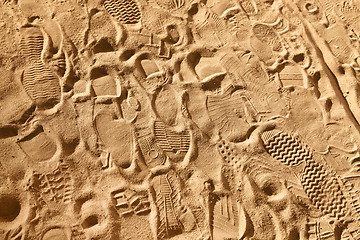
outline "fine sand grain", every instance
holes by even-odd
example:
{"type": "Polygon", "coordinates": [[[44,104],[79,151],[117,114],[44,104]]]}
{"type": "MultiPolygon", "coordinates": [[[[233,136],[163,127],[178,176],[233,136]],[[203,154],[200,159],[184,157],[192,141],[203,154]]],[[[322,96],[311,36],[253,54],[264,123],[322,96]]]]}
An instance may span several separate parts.
{"type": "Polygon", "coordinates": [[[0,240],[329,240],[360,240],[360,0],[1,0],[0,8],[0,240]]]}

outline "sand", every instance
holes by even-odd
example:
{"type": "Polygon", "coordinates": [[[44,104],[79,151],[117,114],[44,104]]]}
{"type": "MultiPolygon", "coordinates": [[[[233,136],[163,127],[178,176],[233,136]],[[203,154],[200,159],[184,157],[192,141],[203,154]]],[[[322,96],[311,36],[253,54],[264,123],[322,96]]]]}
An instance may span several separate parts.
{"type": "Polygon", "coordinates": [[[360,0],[1,0],[0,6],[0,240],[148,240],[360,240],[360,0]]]}

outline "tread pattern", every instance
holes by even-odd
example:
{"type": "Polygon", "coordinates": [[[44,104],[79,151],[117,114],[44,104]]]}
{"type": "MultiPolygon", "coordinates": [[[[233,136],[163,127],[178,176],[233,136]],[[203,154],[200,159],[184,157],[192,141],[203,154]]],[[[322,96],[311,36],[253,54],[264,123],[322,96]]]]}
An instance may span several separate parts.
{"type": "Polygon", "coordinates": [[[32,186],[35,190],[35,194],[39,191],[40,195],[38,199],[42,204],[46,204],[50,202],[62,202],[66,204],[72,201],[72,197],[73,189],[71,176],[68,170],[69,166],[64,162],[60,162],[59,166],[53,171],[49,173],[43,174],[35,173],[34,176],[36,179],[36,185],[32,186]]]}
{"type": "Polygon", "coordinates": [[[156,183],[154,187],[156,194],[156,205],[159,213],[158,218],[159,218],[158,233],[158,239],[163,239],[172,236],[181,231],[181,226],[176,211],[179,207],[180,199],[180,188],[179,184],[176,180],[177,176],[174,172],[170,172],[156,177],[156,183]]]}
{"type": "Polygon", "coordinates": [[[347,216],[350,210],[351,206],[349,206],[345,197],[338,178],[335,173],[330,172],[325,166],[315,161],[310,150],[302,145],[298,140],[286,133],[275,129],[273,130],[262,133],[261,137],[267,150],[272,157],[280,161],[284,164],[290,166],[296,166],[305,162],[305,166],[300,175],[301,184],[308,197],[317,208],[324,214],[341,221],[347,216]]]}
{"type": "Polygon", "coordinates": [[[181,8],[185,4],[185,0],[157,0],[156,3],[161,7],[167,10],[173,10],[181,8]]]}
{"type": "Polygon", "coordinates": [[[271,156],[276,159],[280,161],[284,164],[288,166],[296,166],[301,164],[305,161],[312,159],[312,154],[310,150],[302,145],[299,141],[292,136],[283,132],[276,130],[269,131],[263,132],[261,137],[264,143],[266,149],[271,156]]]}
{"type": "Polygon", "coordinates": [[[27,63],[27,66],[24,71],[22,78],[22,83],[25,91],[36,105],[41,107],[47,105],[53,106],[59,102],[61,97],[61,90],[58,77],[44,64],[41,58],[41,53],[43,49],[44,42],[44,38],[41,31],[36,27],[29,27],[23,32],[20,44],[21,51],[26,59],[27,63]]]}
{"type": "Polygon", "coordinates": [[[271,47],[275,51],[280,51],[282,50],[282,46],[279,38],[275,32],[270,26],[260,23],[253,25],[253,32],[256,38],[264,42],[271,47]]]}
{"type": "Polygon", "coordinates": [[[123,216],[128,215],[133,213],[137,215],[149,213],[150,211],[150,203],[148,200],[148,196],[143,193],[138,193],[132,190],[128,189],[121,189],[111,194],[114,200],[115,200],[116,204],[115,206],[121,216],[123,216]]]}
{"type": "Polygon", "coordinates": [[[134,24],[139,22],[141,18],[141,13],[139,8],[137,4],[134,0],[105,0],[104,5],[105,8],[109,13],[112,16],[122,23],[125,24],[134,24]]]}
{"type": "Polygon", "coordinates": [[[189,148],[190,144],[190,133],[189,131],[185,131],[180,133],[167,129],[163,122],[159,121],[155,121],[154,128],[154,132],[156,139],[156,140],[160,147],[161,148],[166,152],[187,152],[189,148]]]}
{"type": "Polygon", "coordinates": [[[228,137],[234,133],[238,131],[239,125],[242,121],[245,115],[244,110],[244,103],[243,96],[237,94],[233,94],[233,87],[231,86],[226,89],[222,95],[214,96],[208,96],[206,102],[208,113],[211,119],[219,129],[220,133],[225,137],[228,137]]]}
{"type": "Polygon", "coordinates": [[[348,207],[347,202],[342,192],[337,178],[326,170],[324,166],[317,163],[313,160],[311,160],[306,163],[303,174],[301,176],[301,182],[304,189],[306,193],[314,205],[325,214],[331,217],[335,218],[342,221],[348,212],[348,207]]]}
{"type": "Polygon", "coordinates": [[[226,239],[237,239],[238,237],[239,226],[238,225],[238,219],[239,215],[236,203],[232,197],[227,195],[219,196],[215,204],[214,209],[213,223],[212,225],[214,229],[214,235],[222,236],[226,239]]]}
{"type": "Polygon", "coordinates": [[[40,60],[41,58],[41,53],[43,49],[44,39],[42,32],[38,28],[32,27],[30,28],[25,30],[25,31],[21,38],[20,43],[20,48],[22,53],[28,61],[32,62],[36,62],[40,60]]]}
{"type": "Polygon", "coordinates": [[[222,139],[222,140],[218,142],[217,147],[218,151],[222,158],[225,163],[235,168],[235,169],[239,167],[240,165],[240,161],[238,161],[238,159],[236,151],[232,148],[230,147],[229,142],[224,139],[222,139]]]}
{"type": "Polygon", "coordinates": [[[154,137],[151,135],[147,135],[143,136],[137,136],[137,140],[146,164],[150,167],[155,167],[164,164],[166,160],[166,156],[163,152],[162,150],[155,141],[154,137]]]}
{"type": "Polygon", "coordinates": [[[54,102],[56,103],[60,101],[61,90],[58,82],[59,82],[55,74],[40,61],[36,61],[25,69],[23,76],[23,85],[26,92],[32,100],[36,103],[41,104],[40,102],[44,102],[49,103],[54,102]]]}
{"type": "Polygon", "coordinates": [[[253,15],[257,13],[257,9],[256,8],[252,2],[251,0],[242,0],[241,2],[240,0],[240,5],[242,8],[246,13],[246,14],[253,15]]]}

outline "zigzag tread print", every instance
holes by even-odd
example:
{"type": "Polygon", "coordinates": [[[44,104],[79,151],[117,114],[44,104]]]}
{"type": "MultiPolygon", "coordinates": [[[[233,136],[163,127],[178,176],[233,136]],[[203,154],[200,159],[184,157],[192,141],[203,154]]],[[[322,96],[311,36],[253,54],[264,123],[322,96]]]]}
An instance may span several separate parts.
{"type": "Polygon", "coordinates": [[[306,163],[303,174],[301,176],[301,182],[305,191],[307,195],[315,206],[325,214],[331,217],[335,218],[339,220],[343,220],[349,212],[349,207],[338,182],[337,178],[328,172],[323,165],[317,163],[313,160],[311,160],[306,163]]]}
{"type": "Polygon", "coordinates": [[[261,137],[264,143],[266,149],[271,156],[276,159],[289,166],[296,166],[301,164],[305,161],[312,159],[312,154],[310,150],[302,145],[298,140],[291,136],[278,130],[265,131],[267,132],[262,133],[261,137]]]}
{"type": "Polygon", "coordinates": [[[261,136],[266,149],[272,157],[289,166],[295,166],[305,162],[305,165],[300,177],[301,183],[304,190],[308,197],[317,208],[324,214],[341,221],[348,215],[350,208],[344,195],[341,189],[341,187],[335,174],[330,172],[322,165],[314,161],[310,150],[302,145],[298,140],[288,134],[275,129],[273,130],[264,132],[261,136]]]}
{"type": "Polygon", "coordinates": [[[104,2],[104,6],[111,16],[112,16],[122,23],[125,24],[134,24],[139,22],[141,18],[141,13],[139,8],[137,4],[134,0],[105,0],[104,2]]]}

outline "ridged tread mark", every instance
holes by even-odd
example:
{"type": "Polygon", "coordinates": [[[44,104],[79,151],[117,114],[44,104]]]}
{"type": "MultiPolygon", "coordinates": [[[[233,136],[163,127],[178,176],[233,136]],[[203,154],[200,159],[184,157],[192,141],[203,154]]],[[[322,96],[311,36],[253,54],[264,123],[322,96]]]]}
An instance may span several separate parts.
{"type": "Polygon", "coordinates": [[[180,187],[178,182],[173,178],[177,178],[176,173],[170,172],[171,173],[164,174],[157,177],[157,184],[154,188],[156,193],[156,201],[155,203],[158,209],[159,213],[158,217],[159,219],[158,234],[158,239],[163,239],[172,236],[176,232],[181,231],[181,226],[176,211],[179,207],[180,195],[180,187]]]}
{"type": "Polygon", "coordinates": [[[38,62],[34,62],[25,69],[22,77],[22,81],[25,91],[29,96],[35,103],[36,105],[40,106],[48,104],[52,104],[53,105],[59,102],[61,97],[61,91],[59,83],[59,80],[55,74],[49,69],[40,61],[36,61],[38,62]]]}
{"type": "Polygon", "coordinates": [[[230,136],[238,130],[240,124],[245,123],[244,116],[245,115],[244,110],[244,103],[243,96],[237,94],[233,94],[233,87],[229,86],[222,95],[216,96],[208,96],[206,101],[206,105],[208,113],[210,118],[215,124],[219,129],[220,133],[228,137],[230,136]]]}
{"type": "Polygon", "coordinates": [[[137,4],[134,0],[105,0],[104,2],[104,6],[111,16],[112,16],[122,23],[125,24],[134,24],[139,22],[141,18],[141,13],[139,8],[137,4]]]}
{"type": "Polygon", "coordinates": [[[225,234],[229,239],[233,237],[234,239],[237,238],[239,229],[238,223],[239,225],[238,219],[239,215],[235,199],[228,195],[223,195],[225,196],[218,196],[218,198],[216,202],[215,203],[214,209],[213,224],[214,231],[217,231],[222,233],[220,234],[225,234]]]}
{"type": "Polygon", "coordinates": [[[21,31],[21,38],[20,45],[21,51],[25,58],[27,63],[27,66],[24,71],[22,77],[22,83],[25,91],[36,105],[41,107],[48,106],[52,106],[56,104],[60,101],[61,95],[61,90],[58,77],[43,63],[41,56],[44,46],[44,38],[42,33],[40,29],[36,27],[25,27],[21,31]]]}
{"type": "Polygon", "coordinates": [[[348,215],[351,209],[343,193],[336,174],[328,171],[324,166],[314,161],[310,150],[302,145],[299,141],[288,134],[275,129],[273,130],[267,131],[261,134],[261,137],[268,152],[274,158],[289,166],[296,166],[305,162],[305,165],[300,177],[302,186],[307,195],[314,205],[324,214],[341,221],[348,215]],[[294,156],[290,155],[294,152],[294,156]]]}
{"type": "Polygon", "coordinates": [[[42,33],[40,29],[36,27],[27,27],[23,29],[22,29],[21,33],[20,48],[22,53],[25,57],[28,62],[36,62],[41,60],[41,53],[43,49],[44,42],[44,38],[42,33]]]}
{"type": "Polygon", "coordinates": [[[266,149],[271,156],[276,159],[289,166],[296,166],[301,164],[305,161],[312,159],[312,154],[310,150],[293,137],[287,134],[277,130],[270,131],[263,132],[261,137],[264,143],[266,149]]]}
{"type": "Polygon", "coordinates": [[[157,0],[156,3],[161,7],[167,10],[173,10],[181,8],[185,3],[185,0],[157,0]]]}
{"type": "Polygon", "coordinates": [[[154,134],[156,138],[156,140],[162,150],[166,152],[176,152],[174,153],[181,152],[187,152],[189,148],[190,144],[190,132],[186,130],[186,131],[179,133],[172,131],[167,128],[166,127],[163,122],[159,121],[155,121],[154,128],[154,134]]]}
{"type": "Polygon", "coordinates": [[[45,204],[52,202],[62,202],[66,204],[70,202],[72,198],[73,186],[71,182],[72,180],[71,176],[68,170],[69,166],[64,162],[60,162],[58,167],[53,171],[49,173],[42,174],[36,173],[34,175],[37,180],[37,184],[33,186],[37,195],[39,192],[39,199],[40,203],[45,204]]]}

